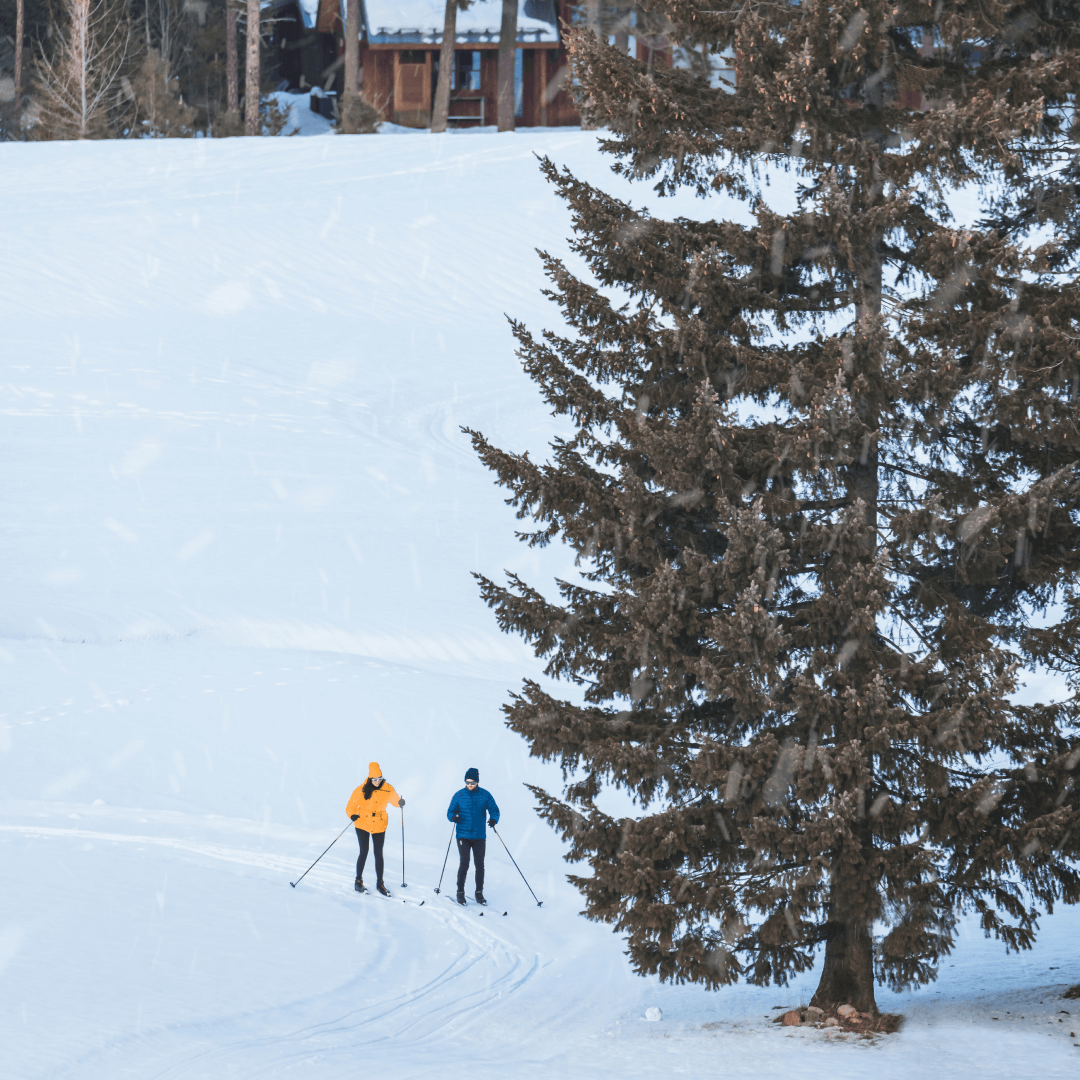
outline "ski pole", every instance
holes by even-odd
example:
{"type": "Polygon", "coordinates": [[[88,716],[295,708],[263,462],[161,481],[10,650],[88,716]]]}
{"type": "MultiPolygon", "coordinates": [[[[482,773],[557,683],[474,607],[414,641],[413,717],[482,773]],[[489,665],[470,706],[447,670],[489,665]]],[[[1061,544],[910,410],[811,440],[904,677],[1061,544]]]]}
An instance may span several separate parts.
{"type": "Polygon", "coordinates": [[[451,835],[449,840],[442,870],[439,881],[439,886],[434,890],[436,894],[439,894],[441,890],[441,884],[444,875],[450,849],[450,845],[452,844],[456,827],[456,823],[452,825],[451,835]]]}
{"type": "Polygon", "coordinates": [[[404,830],[403,817],[404,819],[403,806],[401,809],[401,826],[402,848],[402,878],[401,887],[405,888],[408,887],[404,880],[405,874],[405,853],[404,830]]]}
{"type": "Polygon", "coordinates": [[[350,821],[346,826],[323,852],[295,882],[290,882],[290,885],[294,888],[321,859],[344,833],[353,823],[350,821]]]}
{"type": "Polygon", "coordinates": [[[491,825],[492,830],[499,839],[511,860],[515,866],[533,897],[536,902],[538,907],[542,906],[542,902],[538,900],[527,880],[507,847],[495,828],[494,824],[491,825]]]}

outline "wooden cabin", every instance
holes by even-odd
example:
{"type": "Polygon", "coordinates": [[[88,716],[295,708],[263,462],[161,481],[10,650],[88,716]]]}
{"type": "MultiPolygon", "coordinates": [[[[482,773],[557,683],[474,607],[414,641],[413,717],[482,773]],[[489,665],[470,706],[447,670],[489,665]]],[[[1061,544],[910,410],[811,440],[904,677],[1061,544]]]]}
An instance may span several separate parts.
{"type": "MultiPolygon", "coordinates": [[[[365,25],[361,62],[363,69],[362,91],[366,99],[394,123],[414,127],[428,127],[437,79],[445,8],[442,0],[360,0],[365,25]]],[[[574,104],[564,85],[567,78],[566,59],[560,36],[559,17],[569,18],[568,0],[519,0],[515,73],[515,122],[524,127],[580,124],[574,104]]],[[[474,126],[497,123],[497,56],[502,5],[494,0],[479,0],[464,11],[458,11],[450,113],[452,126],[474,126]]]]}
{"type": "MultiPolygon", "coordinates": [[[[388,120],[405,127],[429,127],[438,73],[445,8],[444,0],[360,0],[361,93],[388,120]]],[[[519,0],[515,72],[515,125],[524,127],[577,125],[581,121],[567,88],[568,70],[559,21],[571,21],[571,0],[519,0]]],[[[497,124],[497,57],[502,5],[496,0],[476,0],[466,11],[458,11],[450,113],[450,127],[484,126],[497,124]]],[[[340,92],[343,86],[344,25],[342,0],[296,0],[297,19],[282,22],[280,74],[293,86],[340,92]]]]}

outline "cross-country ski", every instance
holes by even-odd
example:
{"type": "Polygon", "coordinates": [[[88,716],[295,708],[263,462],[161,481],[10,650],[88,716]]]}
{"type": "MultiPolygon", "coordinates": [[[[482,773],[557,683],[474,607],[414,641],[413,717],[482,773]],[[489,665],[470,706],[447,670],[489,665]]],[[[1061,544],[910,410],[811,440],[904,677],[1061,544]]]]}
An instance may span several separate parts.
{"type": "MultiPolygon", "coordinates": [[[[474,910],[477,915],[481,917],[486,913],[480,905],[472,905],[467,902],[463,903],[457,901],[454,897],[446,896],[446,899],[457,908],[464,908],[470,911],[474,910]]],[[[509,911],[505,910],[501,912],[501,916],[507,916],[509,911]]]]}

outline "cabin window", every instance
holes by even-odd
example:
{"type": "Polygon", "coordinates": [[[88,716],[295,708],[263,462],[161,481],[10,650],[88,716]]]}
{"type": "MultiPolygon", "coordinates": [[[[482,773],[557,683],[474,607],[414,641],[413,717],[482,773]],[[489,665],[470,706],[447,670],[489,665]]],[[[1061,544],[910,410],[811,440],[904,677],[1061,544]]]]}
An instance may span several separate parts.
{"type": "Polygon", "coordinates": [[[452,89],[459,91],[477,91],[481,90],[480,61],[481,55],[479,51],[454,50],[454,66],[452,74],[452,89]]]}

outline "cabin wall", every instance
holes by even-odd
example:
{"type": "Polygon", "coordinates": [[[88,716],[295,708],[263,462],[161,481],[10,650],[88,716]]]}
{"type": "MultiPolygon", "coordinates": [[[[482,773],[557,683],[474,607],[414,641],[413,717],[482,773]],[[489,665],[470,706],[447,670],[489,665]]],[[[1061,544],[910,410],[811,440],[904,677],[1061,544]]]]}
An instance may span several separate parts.
{"type": "MultiPolygon", "coordinates": [[[[439,50],[361,47],[360,54],[362,95],[384,118],[402,126],[424,128],[429,127],[436,86],[439,50]]],[[[577,125],[580,119],[570,94],[566,52],[562,49],[523,48],[522,52],[523,86],[523,109],[517,124],[524,127],[577,125]]],[[[480,53],[480,91],[453,91],[450,112],[453,117],[480,116],[479,99],[484,101],[484,124],[497,124],[498,53],[496,48],[476,49],[475,45],[462,44],[455,51],[480,53]]],[[[450,121],[451,127],[476,126],[469,119],[450,121]]]]}
{"type": "Polygon", "coordinates": [[[481,50],[481,89],[485,102],[485,124],[494,125],[499,122],[497,104],[498,68],[498,53],[496,49],[481,50]]]}
{"type": "Polygon", "coordinates": [[[424,128],[429,127],[434,93],[433,78],[433,54],[431,50],[392,50],[393,93],[390,117],[394,123],[407,127],[424,128]]]}
{"type": "Polygon", "coordinates": [[[546,54],[539,62],[537,80],[543,88],[539,93],[538,114],[536,120],[536,126],[569,126],[581,124],[581,119],[569,90],[571,83],[566,49],[545,50],[546,54]]]}
{"type": "Polygon", "coordinates": [[[366,101],[376,109],[384,119],[390,119],[393,107],[394,73],[394,61],[393,52],[385,50],[376,50],[362,47],[360,51],[361,79],[361,92],[366,101]]]}
{"type": "Polygon", "coordinates": [[[536,54],[539,50],[525,49],[523,53],[522,72],[522,114],[520,120],[521,126],[536,126],[539,122],[536,118],[539,114],[539,102],[541,90],[538,86],[539,72],[539,65],[536,54]]]}

